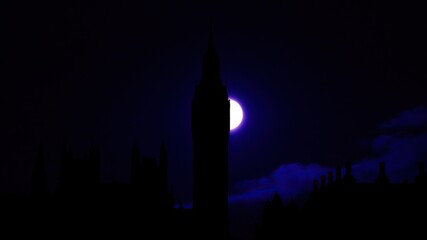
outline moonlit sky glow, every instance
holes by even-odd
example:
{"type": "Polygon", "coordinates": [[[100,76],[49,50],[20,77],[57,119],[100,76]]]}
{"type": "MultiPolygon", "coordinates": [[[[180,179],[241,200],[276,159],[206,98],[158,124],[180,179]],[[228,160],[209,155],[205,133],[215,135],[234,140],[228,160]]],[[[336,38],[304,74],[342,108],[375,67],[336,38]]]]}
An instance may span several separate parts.
{"type": "Polygon", "coordinates": [[[235,130],[241,123],[243,119],[243,111],[239,103],[236,101],[232,99],[230,99],[230,130],[235,130]]]}

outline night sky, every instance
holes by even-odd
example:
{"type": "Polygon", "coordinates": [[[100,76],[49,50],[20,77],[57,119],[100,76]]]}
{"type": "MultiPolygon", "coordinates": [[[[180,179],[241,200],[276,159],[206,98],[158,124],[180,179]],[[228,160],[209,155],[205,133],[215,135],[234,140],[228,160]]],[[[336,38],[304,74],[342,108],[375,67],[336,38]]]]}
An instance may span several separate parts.
{"type": "Polygon", "coordinates": [[[60,150],[64,143],[69,144],[77,155],[84,155],[91,143],[100,146],[102,162],[102,181],[107,182],[125,182],[129,180],[131,145],[136,142],[143,155],[158,157],[161,140],[166,142],[170,163],[170,185],[178,199],[190,204],[192,188],[191,103],[195,86],[200,81],[202,60],[208,41],[209,26],[212,18],[215,47],[220,59],[222,80],[226,83],[230,97],[241,102],[245,115],[243,125],[230,135],[230,201],[247,204],[262,202],[275,191],[282,193],[285,198],[300,194],[311,185],[311,181],[335,166],[337,162],[353,161],[355,177],[369,182],[377,175],[377,161],[387,161],[390,178],[396,182],[415,176],[416,162],[427,158],[427,97],[426,48],[427,36],[425,6],[407,1],[307,1],[171,1],[155,0],[128,3],[101,1],[69,1],[1,3],[1,50],[2,64],[0,90],[0,192],[27,193],[38,144],[43,144],[46,150],[51,190],[57,185],[60,150]]]}

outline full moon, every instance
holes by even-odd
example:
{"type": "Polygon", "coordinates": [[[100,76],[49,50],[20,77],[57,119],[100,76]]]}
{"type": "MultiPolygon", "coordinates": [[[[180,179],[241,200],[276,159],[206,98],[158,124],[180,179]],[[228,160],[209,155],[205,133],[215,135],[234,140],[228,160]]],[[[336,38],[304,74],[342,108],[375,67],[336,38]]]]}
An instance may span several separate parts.
{"type": "Polygon", "coordinates": [[[243,111],[239,103],[236,101],[232,99],[228,99],[230,100],[230,130],[233,130],[237,128],[241,123],[243,119],[243,111]]]}

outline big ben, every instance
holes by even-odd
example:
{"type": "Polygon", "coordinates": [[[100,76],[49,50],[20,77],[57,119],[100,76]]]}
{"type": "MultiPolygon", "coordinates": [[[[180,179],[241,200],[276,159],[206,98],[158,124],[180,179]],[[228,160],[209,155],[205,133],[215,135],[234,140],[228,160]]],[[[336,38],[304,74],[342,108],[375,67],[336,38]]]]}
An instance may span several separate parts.
{"type": "Polygon", "coordinates": [[[195,220],[198,231],[202,232],[208,236],[217,239],[224,239],[229,236],[228,215],[228,145],[230,129],[230,105],[227,88],[223,83],[220,76],[220,70],[219,59],[214,47],[212,33],[211,29],[209,36],[207,51],[204,56],[201,80],[196,87],[192,103],[192,129],[193,151],[193,208],[195,216],[195,220]]]}

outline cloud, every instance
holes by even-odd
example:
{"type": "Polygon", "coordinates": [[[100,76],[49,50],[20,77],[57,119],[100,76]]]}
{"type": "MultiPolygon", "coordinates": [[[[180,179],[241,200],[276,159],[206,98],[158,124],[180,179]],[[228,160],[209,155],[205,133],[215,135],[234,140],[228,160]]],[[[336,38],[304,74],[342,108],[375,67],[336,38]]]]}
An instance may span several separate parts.
{"type": "Polygon", "coordinates": [[[380,128],[384,130],[389,130],[389,129],[393,130],[412,127],[413,128],[420,128],[425,129],[427,126],[427,110],[424,106],[420,106],[413,109],[408,110],[401,113],[396,117],[385,122],[380,125],[380,128]]]}
{"type": "Polygon", "coordinates": [[[286,164],[281,166],[269,176],[267,177],[252,180],[248,180],[238,183],[236,186],[238,193],[234,195],[230,196],[230,202],[245,201],[254,201],[265,200],[271,197],[276,192],[282,193],[282,195],[289,196],[295,196],[307,191],[313,186],[313,179],[317,178],[322,174],[326,174],[329,169],[316,164],[305,165],[296,163],[286,164]]]}
{"type": "MultiPolygon", "coordinates": [[[[378,166],[380,162],[386,162],[386,171],[388,176],[392,182],[400,182],[404,180],[412,181],[417,173],[417,163],[427,159],[427,120],[427,109],[423,106],[405,111],[380,125],[382,133],[376,137],[371,142],[372,155],[353,163],[352,173],[359,182],[374,182],[378,174],[378,166]]],[[[230,203],[241,202],[256,202],[265,201],[270,198],[275,192],[279,192],[284,199],[287,199],[308,193],[312,189],[313,179],[317,179],[322,175],[326,175],[328,171],[335,170],[332,168],[315,164],[306,165],[295,163],[282,165],[269,176],[240,182],[235,187],[236,193],[230,196],[230,203]]]]}

